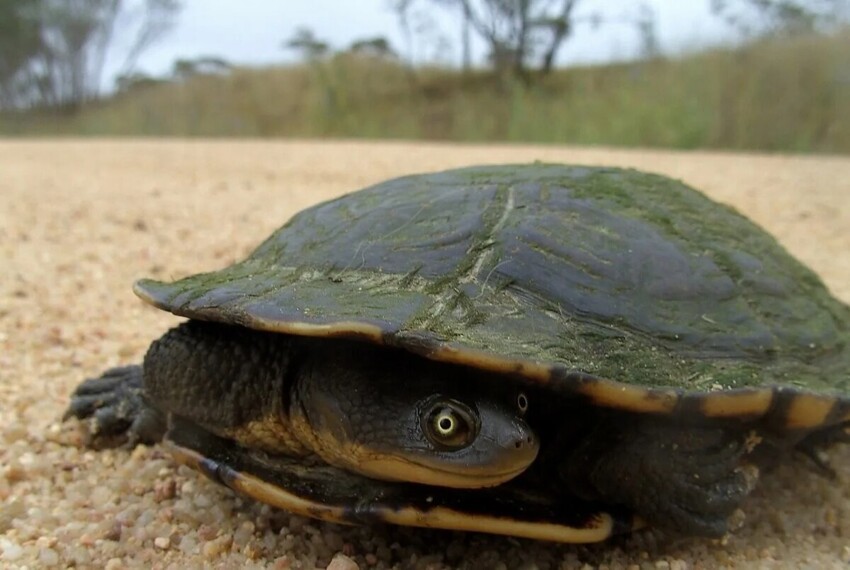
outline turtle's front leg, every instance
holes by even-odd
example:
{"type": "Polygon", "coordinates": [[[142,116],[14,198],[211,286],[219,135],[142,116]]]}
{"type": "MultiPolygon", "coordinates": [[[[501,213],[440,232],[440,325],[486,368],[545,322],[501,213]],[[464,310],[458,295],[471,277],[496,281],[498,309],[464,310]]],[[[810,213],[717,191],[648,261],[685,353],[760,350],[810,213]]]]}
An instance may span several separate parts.
{"type": "Polygon", "coordinates": [[[141,364],[109,369],[99,377],[88,379],[81,383],[72,395],[70,404],[64,415],[64,419],[75,417],[81,419],[90,419],[91,444],[96,447],[110,447],[126,442],[132,443],[155,443],[161,441],[166,429],[166,418],[161,412],[147,403],[143,395],[142,380],[143,376],[141,364]]]}
{"type": "Polygon", "coordinates": [[[754,487],[757,479],[757,468],[743,464],[746,449],[744,435],[713,428],[699,428],[673,425],[652,419],[639,418],[615,424],[602,422],[578,446],[562,465],[561,471],[570,486],[585,498],[629,507],[653,526],[683,535],[722,536],[727,530],[727,521],[754,487]]]}

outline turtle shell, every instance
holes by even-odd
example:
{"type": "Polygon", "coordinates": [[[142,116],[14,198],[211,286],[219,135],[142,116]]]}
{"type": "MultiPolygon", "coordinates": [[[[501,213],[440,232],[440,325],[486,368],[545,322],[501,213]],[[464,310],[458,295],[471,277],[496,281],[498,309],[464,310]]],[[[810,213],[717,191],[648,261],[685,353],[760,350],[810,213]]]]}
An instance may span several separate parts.
{"type": "Polygon", "coordinates": [[[656,175],[624,169],[535,164],[476,167],[395,179],[304,210],[268,238],[245,260],[220,270],[168,283],[141,279],[134,288],[141,299],[177,315],[299,335],[355,338],[403,348],[427,357],[511,374],[556,390],[580,393],[597,405],[638,412],[673,413],[702,418],[761,419],[778,428],[807,430],[850,420],[850,309],[831,295],[816,275],[788,254],[775,239],[741,215],[680,182],[656,175]]]}

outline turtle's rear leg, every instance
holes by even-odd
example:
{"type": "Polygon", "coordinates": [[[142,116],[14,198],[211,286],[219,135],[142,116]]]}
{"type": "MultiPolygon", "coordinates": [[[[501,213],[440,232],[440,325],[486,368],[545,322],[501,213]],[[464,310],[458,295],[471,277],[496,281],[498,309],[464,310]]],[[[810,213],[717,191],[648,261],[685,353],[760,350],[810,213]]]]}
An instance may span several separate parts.
{"type": "Polygon", "coordinates": [[[796,449],[810,460],[812,465],[818,473],[830,479],[837,479],[837,473],[830,463],[825,450],[837,444],[850,444],[850,421],[812,433],[796,444],[796,449]]]}
{"type": "Polygon", "coordinates": [[[621,417],[615,427],[603,421],[566,457],[562,465],[562,475],[573,490],[585,498],[626,506],[655,526],[678,534],[720,537],[727,532],[729,519],[756,484],[758,470],[744,459],[747,453],[744,434],[712,428],[684,427],[648,418],[634,418],[631,422],[621,417]]]}
{"type": "Polygon", "coordinates": [[[64,415],[64,419],[75,417],[81,419],[89,419],[90,444],[95,447],[111,447],[127,442],[131,444],[142,443],[154,443],[161,440],[166,430],[166,417],[159,411],[144,400],[142,383],[143,375],[141,364],[108,369],[101,377],[88,379],[81,383],[72,395],[70,404],[64,415]]]}

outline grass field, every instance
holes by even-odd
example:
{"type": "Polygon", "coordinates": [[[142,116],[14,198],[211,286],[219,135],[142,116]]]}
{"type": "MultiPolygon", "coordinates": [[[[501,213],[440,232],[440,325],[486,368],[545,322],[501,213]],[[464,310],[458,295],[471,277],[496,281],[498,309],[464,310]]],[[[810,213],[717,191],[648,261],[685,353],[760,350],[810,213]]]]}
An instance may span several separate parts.
{"type": "Polygon", "coordinates": [[[850,30],[831,36],[759,43],[738,49],[720,49],[686,56],[635,63],[561,70],[529,86],[518,82],[499,82],[484,71],[465,74],[454,70],[422,69],[412,73],[396,62],[344,55],[302,66],[236,70],[224,76],[197,76],[188,80],[139,88],[67,116],[46,115],[0,116],[0,134],[135,135],[169,136],[393,138],[468,141],[508,141],[686,148],[717,148],[850,154],[850,30]]]}

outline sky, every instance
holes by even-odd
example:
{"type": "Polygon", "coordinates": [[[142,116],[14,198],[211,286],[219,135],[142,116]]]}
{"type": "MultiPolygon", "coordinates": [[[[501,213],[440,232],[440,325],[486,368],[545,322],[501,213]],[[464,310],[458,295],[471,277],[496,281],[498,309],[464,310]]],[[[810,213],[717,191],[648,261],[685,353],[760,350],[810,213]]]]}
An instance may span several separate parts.
{"type": "MultiPolygon", "coordinates": [[[[281,47],[298,27],[305,26],[334,48],[345,48],[357,39],[378,36],[386,36],[396,50],[406,57],[410,56],[396,16],[389,7],[389,0],[214,0],[183,0],[183,7],[173,31],[139,59],[138,70],[154,75],[166,75],[175,59],[208,56],[220,57],[233,64],[262,66],[296,61],[297,54],[281,47]]],[[[732,30],[709,12],[709,0],[644,0],[656,13],[659,42],[663,52],[671,53],[717,43],[733,38],[732,30]]],[[[621,23],[592,29],[587,24],[579,28],[561,50],[558,64],[591,63],[627,59],[637,53],[640,43],[634,28],[621,23]]],[[[434,6],[432,2],[418,0],[422,10],[419,20],[431,21],[433,30],[413,44],[414,59],[460,65],[460,19],[452,13],[434,6]],[[440,34],[452,45],[449,50],[435,48],[440,34]]],[[[638,0],[582,0],[575,14],[588,14],[594,10],[615,18],[634,13],[638,0]]],[[[117,54],[108,62],[107,76],[121,65],[117,54]]],[[[473,49],[475,59],[482,62],[485,51],[480,41],[473,49]]]]}

